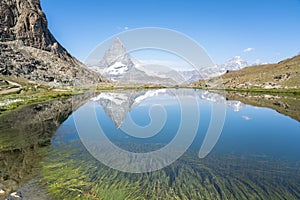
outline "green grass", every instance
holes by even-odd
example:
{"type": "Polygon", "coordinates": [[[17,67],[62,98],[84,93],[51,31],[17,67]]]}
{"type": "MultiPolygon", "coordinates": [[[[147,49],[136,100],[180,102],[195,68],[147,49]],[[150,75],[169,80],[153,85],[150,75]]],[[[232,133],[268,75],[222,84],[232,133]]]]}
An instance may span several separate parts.
{"type": "Polygon", "coordinates": [[[166,88],[165,86],[151,85],[124,85],[119,87],[113,86],[108,86],[98,87],[94,86],[87,88],[73,88],[71,91],[69,87],[66,91],[60,92],[54,90],[59,89],[64,90],[64,88],[50,88],[46,86],[40,86],[42,85],[37,86],[32,84],[28,84],[27,82],[18,82],[23,85],[19,91],[3,95],[2,94],[0,98],[0,102],[6,102],[11,101],[18,100],[18,102],[10,103],[7,105],[0,105],[0,115],[5,113],[5,112],[13,110],[21,106],[26,105],[48,101],[60,98],[66,98],[70,97],[74,95],[81,94],[87,91],[94,91],[98,92],[107,91],[119,90],[146,89],[157,89],[166,88]]]}
{"type": "Polygon", "coordinates": [[[280,91],[284,91],[284,89],[291,89],[296,88],[300,89],[300,56],[295,56],[294,58],[288,59],[276,64],[270,64],[266,65],[254,66],[247,67],[241,70],[231,71],[218,77],[212,78],[208,80],[202,80],[190,85],[201,86],[205,86],[211,84],[220,85],[224,85],[225,88],[234,88],[248,89],[253,90],[253,87],[257,87],[257,91],[260,87],[261,89],[268,88],[281,88],[280,91]]]}
{"type": "Polygon", "coordinates": [[[300,96],[300,89],[271,89],[253,88],[214,88],[198,86],[192,86],[190,87],[183,87],[181,88],[186,88],[199,89],[213,91],[221,91],[236,92],[240,92],[255,93],[272,94],[282,94],[287,95],[300,96]]]}
{"type": "Polygon", "coordinates": [[[242,89],[236,89],[226,88],[225,91],[243,92],[251,93],[255,93],[272,94],[282,94],[287,95],[300,96],[300,89],[264,89],[258,88],[242,89]]]}
{"type": "Polygon", "coordinates": [[[0,106],[0,115],[4,114],[5,112],[13,110],[21,106],[37,103],[39,103],[61,98],[68,98],[78,93],[71,92],[73,91],[67,92],[56,92],[49,90],[37,90],[35,91],[25,91],[24,93],[20,93],[20,92],[11,94],[3,95],[0,98],[0,102],[6,102],[11,101],[18,100],[18,102],[10,103],[9,104],[0,106]]]}
{"type": "Polygon", "coordinates": [[[297,168],[282,161],[278,162],[273,160],[255,158],[254,157],[241,159],[230,155],[214,156],[200,161],[197,156],[190,151],[180,159],[170,166],[156,172],[140,174],[133,174],[123,173],[109,168],[101,164],[90,156],[87,152],[80,148],[76,150],[65,146],[50,154],[43,164],[41,176],[41,183],[45,186],[55,199],[102,199],[106,200],[115,199],[185,199],[231,199],[296,199],[300,196],[297,168]]]}

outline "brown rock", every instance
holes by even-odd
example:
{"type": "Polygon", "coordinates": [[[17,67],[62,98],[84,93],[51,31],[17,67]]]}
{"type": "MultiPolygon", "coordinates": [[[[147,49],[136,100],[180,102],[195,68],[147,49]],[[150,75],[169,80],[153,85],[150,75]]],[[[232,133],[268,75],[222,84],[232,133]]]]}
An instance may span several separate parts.
{"type": "Polygon", "coordinates": [[[92,71],[68,53],[53,36],[48,29],[48,25],[46,17],[41,8],[40,4],[40,0],[0,0],[0,74],[7,76],[23,77],[43,84],[60,85],[73,85],[75,81],[81,84],[92,84],[102,82],[100,75],[92,71]]]}
{"type": "Polygon", "coordinates": [[[0,32],[2,41],[7,41],[18,40],[22,41],[24,45],[44,50],[50,51],[57,54],[61,57],[66,59],[70,56],[67,52],[56,40],[46,26],[48,25],[45,14],[43,13],[41,9],[39,0],[1,0],[0,8],[0,12],[3,13],[0,17],[0,32]]]}

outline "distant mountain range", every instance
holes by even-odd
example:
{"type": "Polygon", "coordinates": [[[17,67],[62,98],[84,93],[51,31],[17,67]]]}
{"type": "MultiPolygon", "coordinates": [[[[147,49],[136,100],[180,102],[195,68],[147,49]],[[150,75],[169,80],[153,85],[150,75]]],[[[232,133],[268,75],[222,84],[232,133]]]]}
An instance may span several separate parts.
{"type": "MultiPolygon", "coordinates": [[[[195,69],[183,70],[177,70],[171,66],[162,65],[158,64],[148,64],[142,63],[128,54],[125,47],[119,38],[116,38],[114,42],[110,48],[106,52],[104,56],[101,61],[97,64],[90,67],[108,79],[113,82],[127,82],[134,83],[153,84],[157,84],[170,85],[191,83],[204,78],[202,74],[195,69]]],[[[218,66],[219,70],[215,76],[220,75],[232,70],[238,70],[248,66],[248,63],[239,56],[237,56],[222,65],[218,66]]]]}

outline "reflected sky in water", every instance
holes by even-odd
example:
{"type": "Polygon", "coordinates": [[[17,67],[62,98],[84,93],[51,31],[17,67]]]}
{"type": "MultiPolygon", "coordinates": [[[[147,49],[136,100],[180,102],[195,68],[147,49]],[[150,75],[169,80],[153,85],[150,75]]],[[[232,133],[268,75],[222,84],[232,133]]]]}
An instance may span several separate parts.
{"type": "MultiPolygon", "coordinates": [[[[296,160],[300,160],[300,146],[298,143],[300,140],[300,123],[269,108],[263,108],[246,105],[238,101],[226,101],[222,95],[200,90],[163,90],[138,91],[124,92],[126,91],[102,93],[98,96],[93,98],[80,109],[84,111],[88,106],[94,106],[98,122],[106,135],[112,142],[125,143],[131,142],[145,144],[159,144],[159,149],[174,139],[181,122],[181,106],[178,100],[178,95],[182,98],[196,98],[199,111],[199,120],[197,132],[194,140],[191,146],[190,150],[199,151],[207,135],[207,131],[211,121],[212,107],[216,104],[225,104],[226,110],[226,116],[224,125],[219,137],[213,142],[210,153],[219,154],[251,155],[270,156],[296,160]],[[130,128],[129,124],[133,124],[143,130],[136,134],[129,134],[130,128]],[[153,123],[160,126],[157,128],[149,126],[153,123]],[[149,130],[158,132],[153,137],[149,130]],[[164,123],[154,122],[161,118],[164,123]]],[[[61,128],[63,131],[65,126],[69,126],[74,127],[73,116],[63,124],[61,128]]],[[[82,116],[82,121],[87,119],[82,116]]],[[[195,112],[192,108],[189,112],[195,112]]]]}
{"type": "MultiPolygon", "coordinates": [[[[78,170],[78,175],[71,175],[75,179],[84,176],[87,183],[91,184],[96,191],[103,191],[97,195],[111,195],[105,199],[114,198],[113,191],[125,198],[134,197],[139,198],[148,197],[150,192],[153,197],[162,198],[179,198],[183,195],[188,199],[225,199],[224,194],[230,199],[298,199],[299,195],[300,165],[300,145],[299,122],[272,109],[248,105],[235,100],[231,101],[226,99],[223,95],[199,90],[157,90],[132,92],[120,91],[103,93],[93,98],[74,113],[61,125],[52,141],[52,148],[54,152],[49,155],[48,161],[45,165],[44,178],[49,185],[56,186],[57,178],[62,176],[59,169],[54,166],[62,166],[69,170],[78,170]],[[144,153],[156,151],[165,147],[173,140],[182,122],[182,106],[179,106],[178,95],[190,114],[199,111],[195,136],[187,150],[180,158],[170,165],[167,158],[162,156],[166,160],[154,167],[162,167],[161,163],[168,166],[151,173],[131,174],[122,171],[135,172],[143,167],[131,169],[124,167],[130,161],[134,163],[134,156],[129,159],[118,158],[119,152],[111,153],[111,148],[106,146],[98,137],[90,133],[98,129],[91,124],[92,118],[96,119],[108,139],[117,147],[129,152],[144,153]],[[81,139],[91,139],[94,144],[104,144],[98,153],[103,156],[108,155],[112,162],[117,157],[117,162],[114,168],[93,158],[83,145],[86,141],[81,139]],[[213,113],[211,112],[218,105],[223,105],[225,109],[224,125],[221,132],[210,135],[208,131],[213,113]],[[83,135],[78,134],[74,121],[80,121],[87,126],[83,135]],[[152,124],[159,126],[152,129],[158,133],[152,137],[146,130],[152,124]],[[146,129],[140,132],[136,131],[130,132],[132,123],[137,126],[146,129]],[[188,105],[186,99],[196,99],[196,105],[188,105]],[[133,188],[128,190],[128,194],[120,192],[139,184],[139,189],[133,188]],[[114,170],[119,165],[123,166],[123,170],[114,170]],[[198,152],[205,146],[203,155],[198,152]],[[159,183],[160,193],[156,190],[159,183]],[[136,136],[144,136],[147,138],[140,138],[136,136]],[[165,118],[161,124],[161,118],[165,118]],[[158,123],[154,119],[160,119],[158,123]],[[129,185],[123,185],[129,181],[129,185]]],[[[192,114],[187,117],[187,126],[194,122],[189,118],[192,114]]],[[[183,136],[188,137],[192,133],[184,132],[183,136]]],[[[143,160],[145,167],[149,164],[143,160]]],[[[57,192],[65,191],[64,187],[57,192]]],[[[70,178],[69,174],[64,178],[70,178]]],[[[179,145],[181,141],[175,144],[179,145]]]]}

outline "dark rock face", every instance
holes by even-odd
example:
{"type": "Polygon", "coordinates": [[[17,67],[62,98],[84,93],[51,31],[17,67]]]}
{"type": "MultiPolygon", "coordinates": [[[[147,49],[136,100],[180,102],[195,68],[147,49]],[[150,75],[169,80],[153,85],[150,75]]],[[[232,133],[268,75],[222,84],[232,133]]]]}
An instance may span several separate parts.
{"type": "Polygon", "coordinates": [[[39,0],[2,0],[1,3],[0,12],[3,13],[0,17],[1,22],[0,27],[1,40],[4,41],[19,40],[23,41],[24,45],[44,50],[50,51],[57,54],[61,57],[65,57],[70,56],[66,51],[56,40],[50,32],[47,27],[48,24],[45,15],[41,9],[39,0]]]}
{"type": "Polygon", "coordinates": [[[74,85],[75,81],[77,86],[96,83],[101,82],[102,78],[96,73],[90,70],[81,63],[74,58],[70,57],[66,60],[59,57],[54,53],[30,47],[24,46],[18,41],[0,43],[0,75],[11,76],[25,78],[31,81],[46,85],[56,86],[57,85],[62,85],[66,86],[70,85],[74,85]]]}
{"type": "Polygon", "coordinates": [[[0,74],[8,76],[24,77],[33,81],[44,83],[48,83],[70,85],[74,83],[75,79],[79,77],[80,84],[88,84],[100,82],[102,81],[101,77],[96,73],[90,70],[80,62],[69,54],[56,40],[48,29],[48,24],[45,14],[41,11],[40,0],[0,0],[0,74]]]}

